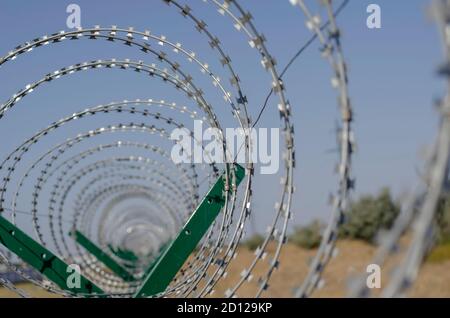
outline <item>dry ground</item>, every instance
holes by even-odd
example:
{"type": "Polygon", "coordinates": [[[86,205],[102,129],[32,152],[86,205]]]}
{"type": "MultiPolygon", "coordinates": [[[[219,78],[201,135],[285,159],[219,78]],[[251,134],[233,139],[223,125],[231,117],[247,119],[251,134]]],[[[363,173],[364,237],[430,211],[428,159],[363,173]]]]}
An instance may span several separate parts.
{"type": "MultiPolygon", "coordinates": [[[[324,287],[314,293],[313,297],[343,297],[345,294],[348,278],[353,273],[360,273],[370,261],[374,251],[374,247],[359,241],[340,241],[338,244],[339,254],[330,264],[327,268],[324,277],[326,283],[324,287]]],[[[280,259],[281,265],[270,281],[270,289],[262,295],[268,297],[291,297],[293,288],[298,285],[306,274],[307,268],[307,261],[316,251],[308,251],[297,247],[289,243],[283,250],[280,259]]],[[[410,296],[415,297],[450,297],[450,260],[440,262],[428,262],[422,267],[419,277],[411,291],[410,296]]],[[[227,288],[238,281],[242,269],[249,264],[253,258],[253,253],[244,247],[241,247],[236,258],[231,264],[227,275],[216,287],[213,297],[222,297],[227,288]]],[[[238,291],[237,295],[241,297],[252,297],[258,288],[257,279],[263,272],[264,268],[257,266],[254,272],[254,279],[238,291]]],[[[18,285],[35,297],[47,297],[51,295],[30,284],[18,285]]],[[[4,289],[0,289],[0,297],[14,297],[12,293],[4,289]]],[[[382,278],[382,284],[386,283],[382,278]]]]}

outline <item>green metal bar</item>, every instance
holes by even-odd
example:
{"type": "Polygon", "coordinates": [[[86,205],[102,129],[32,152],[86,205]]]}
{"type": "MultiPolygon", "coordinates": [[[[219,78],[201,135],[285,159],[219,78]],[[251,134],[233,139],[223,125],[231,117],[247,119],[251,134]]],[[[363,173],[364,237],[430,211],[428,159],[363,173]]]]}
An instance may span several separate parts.
{"type": "Polygon", "coordinates": [[[135,270],[138,265],[138,258],[132,251],[117,249],[117,250],[113,248],[113,246],[109,244],[108,249],[116,256],[122,259],[124,262],[122,265],[128,270],[135,270]]]}
{"type": "Polygon", "coordinates": [[[71,275],[73,275],[71,271],[68,271],[69,266],[63,261],[47,249],[41,245],[0,215],[0,243],[6,247],[31,266],[37,270],[62,289],[78,294],[104,294],[104,292],[86,278],[80,275],[80,287],[69,288],[67,282],[71,275]]]}
{"type": "MultiPolygon", "coordinates": [[[[141,286],[133,297],[147,297],[155,295],[165,291],[167,287],[176,275],[212,224],[225,204],[225,174],[220,177],[209,191],[182,229],[176,238],[160,257],[155,264],[141,286]]],[[[245,176],[245,171],[243,167],[235,165],[236,169],[235,173],[236,177],[236,185],[237,187],[245,176]]]]}
{"type": "Polygon", "coordinates": [[[150,273],[151,271],[162,257],[163,256],[165,251],[169,248],[170,244],[170,242],[169,242],[165,244],[159,249],[159,253],[158,255],[150,264],[145,272],[144,277],[147,277],[150,273]]]}
{"type": "Polygon", "coordinates": [[[77,242],[93,255],[113,272],[120,277],[125,281],[130,282],[135,280],[134,276],[113,259],[106,253],[92,242],[87,237],[77,230],[76,230],[71,234],[77,242]]]}
{"type": "Polygon", "coordinates": [[[136,262],[138,259],[138,258],[132,251],[126,250],[121,250],[120,248],[114,249],[113,246],[109,245],[108,246],[108,247],[113,254],[122,259],[126,261],[132,262],[136,262]]]}

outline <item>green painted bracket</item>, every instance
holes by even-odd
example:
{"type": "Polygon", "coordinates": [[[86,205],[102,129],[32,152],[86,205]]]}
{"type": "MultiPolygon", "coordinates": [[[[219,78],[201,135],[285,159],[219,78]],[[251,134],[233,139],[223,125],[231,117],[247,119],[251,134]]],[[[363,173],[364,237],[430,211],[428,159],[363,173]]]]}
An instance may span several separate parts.
{"type": "MultiPolygon", "coordinates": [[[[133,297],[147,297],[155,295],[165,291],[167,287],[176,275],[212,224],[222,209],[225,203],[225,174],[219,178],[201,202],[170,246],[163,252],[154,264],[143,283],[133,297]]],[[[236,186],[238,186],[245,176],[245,171],[243,167],[235,164],[236,186]]]]}
{"type": "Polygon", "coordinates": [[[162,256],[166,250],[167,250],[170,245],[170,242],[169,242],[165,244],[159,249],[159,253],[157,257],[152,261],[148,267],[145,272],[144,277],[147,277],[150,273],[151,271],[162,257],[162,256]]]}
{"type": "Polygon", "coordinates": [[[92,242],[87,237],[77,230],[71,233],[75,240],[88,251],[93,255],[114,273],[120,277],[125,281],[130,282],[135,280],[134,276],[131,274],[123,267],[113,259],[106,253],[92,242]]]}
{"type": "Polygon", "coordinates": [[[54,283],[62,289],[78,294],[104,294],[104,292],[86,278],[80,275],[80,287],[68,288],[68,280],[73,274],[71,270],[68,271],[69,267],[66,263],[30,237],[3,217],[0,215],[0,242],[24,261],[44,275],[48,279],[54,283]]]}
{"type": "Polygon", "coordinates": [[[138,258],[132,251],[127,250],[123,250],[119,248],[115,249],[110,245],[108,245],[108,247],[113,254],[122,259],[129,262],[135,262],[139,259],[138,258]]]}

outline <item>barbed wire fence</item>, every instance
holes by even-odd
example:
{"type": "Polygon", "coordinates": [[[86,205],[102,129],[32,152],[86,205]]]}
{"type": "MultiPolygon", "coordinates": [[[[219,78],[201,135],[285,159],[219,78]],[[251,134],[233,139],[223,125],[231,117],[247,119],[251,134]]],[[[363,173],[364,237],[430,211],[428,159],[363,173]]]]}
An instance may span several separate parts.
{"type": "MultiPolygon", "coordinates": [[[[324,286],[323,273],[330,260],[337,255],[336,244],[339,226],[345,222],[345,213],[355,181],[352,172],[352,156],[356,148],[346,62],[337,17],[350,1],[320,0],[325,12],[324,19],[302,0],[290,0],[291,4],[303,14],[311,37],[280,72],[275,59],[268,49],[265,36],[257,30],[253,16],[235,0],[203,0],[204,4],[226,18],[237,39],[248,42],[267,74],[269,92],[254,121],[248,107],[258,102],[245,93],[231,50],[188,5],[176,0],[162,0],[192,25],[192,32],[199,32],[215,54],[217,61],[206,61],[188,45],[169,40],[165,35],[156,35],[147,30],[137,32],[135,28],[105,27],[82,28],[42,36],[18,46],[0,59],[0,69],[6,64],[18,63],[22,55],[35,53],[43,46],[53,47],[67,41],[104,40],[146,53],[152,62],[129,59],[108,59],[85,61],[54,70],[25,86],[0,105],[0,119],[5,121],[29,94],[60,79],[75,73],[92,73],[99,70],[131,71],[177,91],[188,98],[185,105],[156,98],[132,99],[89,107],[53,122],[30,137],[8,154],[2,154],[0,166],[0,212],[8,215],[13,224],[19,223],[19,215],[31,217],[30,227],[38,243],[52,250],[63,260],[80,264],[85,276],[102,289],[104,293],[76,294],[60,288],[44,279],[35,279],[14,263],[10,253],[0,249],[1,262],[28,281],[50,292],[66,297],[131,297],[146,277],[144,263],[174,237],[203,197],[205,185],[210,187],[224,169],[224,205],[221,214],[169,286],[159,297],[197,297],[216,296],[215,287],[224,278],[245,234],[245,228],[253,209],[255,164],[249,160],[245,165],[246,177],[238,190],[234,167],[214,161],[206,149],[201,150],[211,159],[207,164],[175,164],[171,159],[170,150],[176,143],[190,159],[191,154],[180,141],[174,141],[169,133],[175,129],[186,129],[191,136],[196,136],[189,123],[197,119],[222,133],[219,137],[225,157],[232,152],[224,135],[226,124],[220,120],[225,110],[214,107],[207,95],[219,96],[227,105],[228,111],[245,134],[241,149],[249,159],[254,146],[249,130],[257,126],[273,95],[276,99],[283,137],[282,173],[280,194],[263,242],[256,250],[250,264],[242,268],[239,279],[225,291],[225,297],[238,297],[240,289],[254,279],[258,285],[254,297],[260,297],[268,289],[271,276],[280,266],[280,254],[287,241],[288,223],[292,216],[292,202],[294,194],[295,137],[291,106],[288,100],[283,77],[293,63],[316,40],[320,45],[320,54],[331,67],[331,85],[337,91],[341,123],[337,133],[339,154],[337,166],[338,187],[331,201],[331,213],[318,250],[303,281],[293,293],[294,297],[310,297],[316,289],[324,286]],[[70,239],[68,230],[80,230],[106,250],[111,243],[118,247],[138,241],[144,262],[132,270],[136,280],[127,282],[107,271],[99,260],[84,251],[70,239]],[[128,200],[146,201],[145,210],[135,206],[124,214],[122,204],[128,200]],[[43,152],[39,148],[50,136],[61,139],[43,152]],[[92,118],[106,122],[87,129],[82,125],[92,118]],[[63,129],[75,126],[77,135],[68,135],[63,129]],[[189,71],[193,65],[201,71],[197,75],[189,71]],[[256,267],[263,268],[259,277],[254,277],[256,267]],[[221,71],[212,68],[215,63],[224,67],[221,71]],[[206,80],[213,88],[199,84],[206,80]],[[134,139],[136,135],[146,136],[138,141],[134,139]]],[[[403,293],[414,280],[423,258],[431,242],[430,232],[438,198],[448,185],[449,149],[450,145],[449,100],[448,96],[440,105],[441,121],[439,135],[433,147],[427,167],[428,185],[411,194],[394,226],[381,242],[373,263],[381,264],[394,252],[394,247],[408,228],[413,229],[413,236],[405,257],[383,292],[384,296],[392,297],[403,293]]],[[[450,2],[442,0],[436,14],[444,35],[447,59],[450,64],[449,42],[450,2]]],[[[361,278],[349,287],[349,295],[356,297],[368,296],[365,280],[361,278]]],[[[21,297],[29,297],[27,293],[6,279],[1,279],[0,284],[21,297]]],[[[446,64],[441,73],[448,77],[450,66],[446,64]]],[[[116,261],[124,265],[124,260],[113,256],[116,261]]]]}
{"type": "MultiPolygon", "coordinates": [[[[391,230],[387,233],[380,233],[379,240],[379,246],[372,263],[380,265],[384,264],[389,256],[399,253],[398,245],[401,238],[407,231],[411,231],[411,240],[401,261],[393,270],[387,286],[383,289],[382,297],[395,297],[404,296],[417,277],[419,270],[425,256],[434,242],[433,229],[438,203],[444,192],[448,192],[450,149],[449,97],[447,90],[447,95],[437,106],[440,117],[438,135],[429,152],[425,168],[425,185],[421,184],[412,192],[404,203],[402,209],[391,230]]],[[[438,0],[433,3],[433,16],[437,20],[442,36],[444,46],[445,62],[439,73],[449,81],[450,43],[449,25],[450,21],[450,2],[446,0],[438,0]]],[[[355,297],[364,297],[370,295],[370,290],[365,287],[365,279],[361,278],[353,282],[349,291],[349,295],[355,297]]]]}

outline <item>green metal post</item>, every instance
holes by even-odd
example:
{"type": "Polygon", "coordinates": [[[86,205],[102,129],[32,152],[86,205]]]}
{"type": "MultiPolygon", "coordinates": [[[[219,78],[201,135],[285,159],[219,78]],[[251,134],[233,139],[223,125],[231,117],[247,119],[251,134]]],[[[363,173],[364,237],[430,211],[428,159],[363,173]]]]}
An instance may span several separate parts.
{"type": "MultiPolygon", "coordinates": [[[[141,286],[135,294],[134,297],[147,297],[155,295],[165,291],[167,287],[176,275],[212,224],[225,204],[225,175],[221,176],[209,191],[182,229],[176,238],[160,257],[155,264],[141,286]]],[[[236,186],[238,186],[244,177],[245,171],[243,167],[235,164],[236,186]]]]}
{"type": "Polygon", "coordinates": [[[78,294],[104,294],[104,292],[86,278],[80,275],[80,287],[68,288],[68,279],[73,275],[67,264],[47,249],[41,245],[0,215],[0,243],[2,244],[19,257],[41,273],[48,279],[54,283],[62,289],[78,294]]]}
{"type": "Polygon", "coordinates": [[[77,242],[93,255],[113,272],[120,277],[125,281],[130,282],[135,280],[134,276],[131,274],[123,267],[112,258],[106,253],[92,242],[87,237],[77,230],[75,230],[72,234],[77,242]]]}

